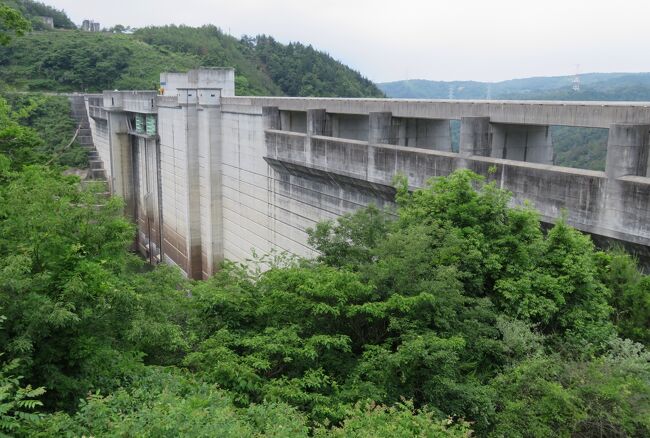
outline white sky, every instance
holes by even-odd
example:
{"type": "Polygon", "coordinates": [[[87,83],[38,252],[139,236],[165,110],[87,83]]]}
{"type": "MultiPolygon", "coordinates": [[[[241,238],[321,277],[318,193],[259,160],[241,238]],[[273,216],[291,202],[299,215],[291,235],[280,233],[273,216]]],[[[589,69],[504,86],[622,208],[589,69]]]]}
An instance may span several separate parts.
{"type": "Polygon", "coordinates": [[[472,80],[493,81],[532,76],[573,75],[579,63],[581,72],[619,72],[650,71],[650,0],[472,0],[211,0],[40,0],[67,12],[76,24],[87,18],[100,22],[103,28],[121,24],[139,27],[148,25],[181,24],[193,25],[213,24],[235,36],[268,34],[282,42],[299,41],[324,51],[377,82],[419,78],[437,80],[472,80]]]}

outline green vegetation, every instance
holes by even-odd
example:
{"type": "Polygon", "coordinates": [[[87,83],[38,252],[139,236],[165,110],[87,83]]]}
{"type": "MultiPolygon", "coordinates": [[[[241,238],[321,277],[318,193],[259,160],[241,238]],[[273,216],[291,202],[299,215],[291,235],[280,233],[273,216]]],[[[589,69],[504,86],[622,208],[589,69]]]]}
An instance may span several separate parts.
{"type": "MultiPolygon", "coordinates": [[[[27,154],[31,157],[29,162],[37,162],[41,163],[50,162],[55,165],[77,167],[85,167],[87,163],[87,151],[76,142],[68,146],[77,127],[76,123],[70,114],[70,103],[66,97],[34,93],[28,94],[9,94],[6,101],[12,109],[11,119],[13,123],[31,127],[38,136],[29,146],[29,150],[22,150],[20,154],[27,154]]],[[[15,152],[7,152],[10,156],[15,152]]]]}
{"type": "Polygon", "coordinates": [[[388,437],[405,436],[436,437],[647,437],[650,431],[650,277],[639,272],[634,259],[623,253],[598,251],[589,238],[561,221],[544,233],[537,212],[529,206],[509,208],[510,194],[467,170],[431,180],[426,187],[410,193],[406,179],[396,179],[396,209],[386,212],[372,206],[309,230],[310,242],[321,254],[315,261],[274,254],[242,265],[226,261],[217,275],[206,281],[188,281],[172,266],[149,267],[129,250],[136,230],[124,217],[120,198],[103,199],[94,185],[82,185],[77,177],[62,175],[60,167],[46,165],[59,150],[40,135],[56,137],[65,120],[53,117],[62,100],[31,96],[13,96],[10,102],[0,98],[0,434],[21,437],[137,436],[152,437],[388,437]]]}
{"type": "Polygon", "coordinates": [[[573,90],[572,85],[573,76],[541,77],[535,77],[509,80],[493,83],[473,81],[435,81],[416,79],[383,83],[377,84],[389,97],[400,98],[447,99],[451,90],[455,99],[481,99],[514,100],[518,99],[531,100],[564,100],[583,101],[604,100],[645,101],[650,100],[650,73],[588,73],[580,75],[581,85],[580,91],[573,90]]]}
{"type": "Polygon", "coordinates": [[[173,267],[146,268],[143,261],[128,251],[135,229],[123,216],[120,199],[100,200],[94,188],[43,164],[43,156],[28,154],[39,133],[15,121],[17,111],[2,102],[0,140],[0,353],[0,432],[17,436],[189,436],[376,437],[411,436],[494,437],[647,436],[650,430],[650,278],[638,272],[634,261],[624,253],[598,251],[587,237],[561,221],[544,234],[537,213],[531,207],[508,208],[509,194],[466,170],[433,180],[425,188],[409,193],[405,179],[397,180],[396,211],[384,212],[372,206],[333,222],[323,222],[310,232],[310,243],[320,251],[316,261],[273,256],[242,265],[226,262],[219,274],[207,281],[188,281],[173,267]]]}
{"type": "Polygon", "coordinates": [[[30,23],[16,10],[0,3],[0,46],[7,45],[12,40],[12,36],[21,36],[31,29],[30,23]]]}
{"type": "Polygon", "coordinates": [[[195,58],[160,50],[125,35],[120,35],[74,31],[34,32],[0,49],[0,65],[1,77],[10,89],[27,90],[60,91],[65,92],[84,90],[97,92],[106,89],[152,89],[158,86],[158,76],[160,71],[189,69],[199,66],[200,62],[195,58]]]}
{"type": "Polygon", "coordinates": [[[27,19],[31,22],[32,26],[35,30],[41,30],[45,28],[42,21],[39,17],[43,16],[52,17],[54,26],[55,28],[68,29],[75,29],[76,27],[64,11],[56,9],[41,2],[30,0],[2,0],[2,3],[6,4],[6,6],[18,11],[27,19]]]}
{"type": "MultiPolygon", "coordinates": [[[[0,88],[16,91],[80,91],[97,92],[107,89],[158,89],[159,73],[163,71],[184,71],[201,66],[235,67],[236,71],[236,92],[240,95],[337,96],[344,97],[380,97],[384,94],[370,81],[326,54],[299,43],[281,44],[267,36],[235,38],[224,33],[215,26],[192,27],[180,26],[146,27],[131,34],[123,34],[124,26],[116,26],[111,32],[91,33],[61,30],[34,32],[9,43],[8,35],[0,25],[0,38],[5,37],[7,45],[0,47],[0,88]]],[[[46,15],[55,17],[55,27],[75,29],[62,11],[42,10],[43,5],[34,2],[17,0],[9,3],[29,16],[46,15]]],[[[32,18],[34,29],[43,29],[38,19],[32,18]]],[[[15,14],[16,10],[2,7],[15,14]]],[[[20,28],[21,34],[29,28],[20,28]]]]}

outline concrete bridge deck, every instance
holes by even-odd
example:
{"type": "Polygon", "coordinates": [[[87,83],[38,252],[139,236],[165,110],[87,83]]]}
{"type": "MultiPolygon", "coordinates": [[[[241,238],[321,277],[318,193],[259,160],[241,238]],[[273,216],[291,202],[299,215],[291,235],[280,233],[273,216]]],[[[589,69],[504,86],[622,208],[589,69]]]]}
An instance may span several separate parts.
{"type": "Polygon", "coordinates": [[[189,277],[200,278],[210,276],[221,259],[245,260],[254,251],[261,254],[277,249],[308,257],[315,253],[306,243],[306,229],[325,219],[332,219],[370,203],[390,206],[394,191],[391,185],[395,173],[405,173],[413,187],[421,187],[430,176],[443,176],[463,167],[473,170],[514,193],[514,204],[530,200],[548,223],[555,221],[565,210],[570,223],[583,231],[632,246],[643,254],[650,245],[650,182],[648,166],[650,103],[594,102],[536,102],[247,97],[234,96],[234,70],[210,69],[181,74],[162,74],[166,96],[149,91],[111,91],[86,97],[94,141],[108,174],[112,192],[125,198],[128,212],[137,223],[139,249],[154,262],[165,261],[179,265],[189,277]],[[606,170],[601,172],[553,166],[553,147],[549,129],[552,124],[609,129],[606,170]],[[460,120],[459,153],[452,152],[450,120],[460,120]]]}

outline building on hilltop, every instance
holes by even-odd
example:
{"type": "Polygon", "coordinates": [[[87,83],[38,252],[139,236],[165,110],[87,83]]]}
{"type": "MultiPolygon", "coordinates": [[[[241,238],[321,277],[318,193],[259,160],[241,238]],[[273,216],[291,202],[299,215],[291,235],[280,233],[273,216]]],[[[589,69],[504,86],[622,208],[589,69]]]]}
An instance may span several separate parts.
{"type": "Polygon", "coordinates": [[[83,31],[92,32],[99,32],[100,30],[100,23],[92,20],[84,20],[82,24],[81,28],[83,31]]]}

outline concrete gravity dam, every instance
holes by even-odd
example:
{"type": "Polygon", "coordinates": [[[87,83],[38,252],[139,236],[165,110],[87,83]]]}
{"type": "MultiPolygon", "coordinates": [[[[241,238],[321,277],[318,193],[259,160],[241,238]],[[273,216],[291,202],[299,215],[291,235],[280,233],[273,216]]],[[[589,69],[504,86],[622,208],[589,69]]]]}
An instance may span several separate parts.
{"type": "Polygon", "coordinates": [[[235,97],[234,69],[217,68],[161,74],[162,96],[154,91],[107,91],[100,95],[86,95],[78,104],[88,117],[92,139],[112,193],[125,199],[127,213],[137,223],[137,248],[154,263],[163,262],[178,265],[190,278],[207,278],[224,258],[243,262],[254,252],[265,253],[275,249],[309,257],[316,253],[307,244],[306,229],[325,219],[332,219],[373,202],[380,207],[393,203],[392,177],[399,172],[407,176],[412,187],[422,187],[431,176],[443,176],[463,167],[483,175],[514,194],[514,204],[530,200],[539,211],[544,222],[552,223],[565,212],[570,224],[599,238],[617,241],[642,253],[650,246],[650,183],[649,160],[650,104],[507,101],[442,101],[371,99],[262,97],[235,97]],[[609,129],[605,172],[553,166],[553,147],[548,127],[556,125],[609,129]],[[452,152],[450,120],[460,120],[459,153],[452,152]]]}

